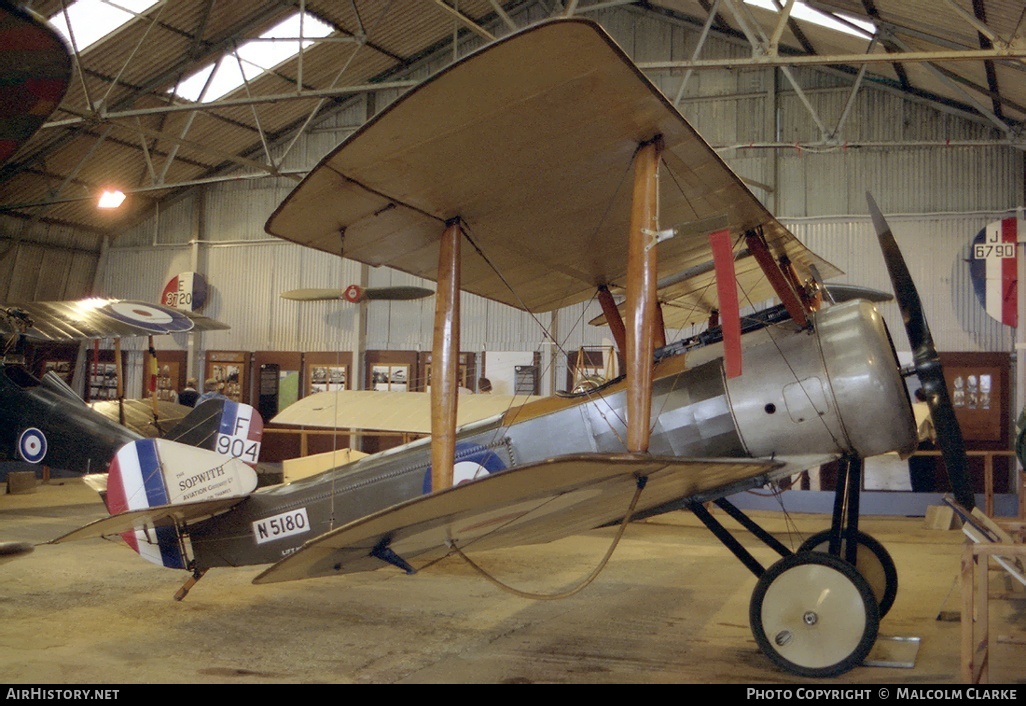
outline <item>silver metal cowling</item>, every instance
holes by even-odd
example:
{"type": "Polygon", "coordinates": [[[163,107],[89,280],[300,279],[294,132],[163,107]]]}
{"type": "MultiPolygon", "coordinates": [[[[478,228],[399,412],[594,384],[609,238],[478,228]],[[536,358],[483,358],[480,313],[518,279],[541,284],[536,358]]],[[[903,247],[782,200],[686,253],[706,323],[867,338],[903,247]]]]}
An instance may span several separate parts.
{"type": "Polygon", "coordinates": [[[786,327],[769,328],[747,335],[743,353],[745,371],[759,371],[726,380],[727,392],[742,442],[750,455],[758,457],[781,455],[855,452],[864,458],[892,451],[909,452],[915,447],[915,427],[912,410],[884,322],[874,305],[862,299],[828,307],[815,315],[812,330],[797,331],[786,327]]]}
{"type": "Polygon", "coordinates": [[[882,316],[874,304],[863,300],[855,300],[842,306],[832,307],[822,312],[816,322],[819,340],[835,397],[841,401],[840,414],[853,450],[864,458],[895,451],[903,455],[911,454],[917,445],[916,423],[905,383],[900,374],[892,342],[882,316]]]}

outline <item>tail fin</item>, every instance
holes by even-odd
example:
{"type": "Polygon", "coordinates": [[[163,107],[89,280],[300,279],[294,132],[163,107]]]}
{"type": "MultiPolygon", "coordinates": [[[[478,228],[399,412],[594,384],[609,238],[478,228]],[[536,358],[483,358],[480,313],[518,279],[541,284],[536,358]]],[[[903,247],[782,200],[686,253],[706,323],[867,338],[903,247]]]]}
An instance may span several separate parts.
{"type": "MultiPolygon", "coordinates": [[[[125,445],[116,455],[109,468],[105,501],[109,511],[113,515],[128,511],[247,495],[257,488],[257,475],[255,470],[236,458],[228,458],[213,452],[163,439],[143,439],[125,445]]],[[[171,520],[148,529],[125,532],[121,536],[136,552],[153,563],[171,568],[188,568],[181,535],[171,520]]]]}
{"type": "MultiPolygon", "coordinates": [[[[237,458],[254,469],[259,459],[263,427],[263,420],[257,411],[249,405],[232,401],[225,398],[219,398],[206,401],[194,409],[164,436],[163,440],[214,452],[222,457],[237,458]]],[[[98,492],[111,514],[117,514],[118,510],[113,509],[107,495],[107,473],[97,473],[84,476],[85,483],[98,492]]]]}
{"type": "Polygon", "coordinates": [[[263,427],[263,421],[259,413],[249,405],[221,398],[208,400],[197,406],[163,438],[181,443],[217,452],[222,455],[240,459],[253,467],[259,459],[263,427]]]}

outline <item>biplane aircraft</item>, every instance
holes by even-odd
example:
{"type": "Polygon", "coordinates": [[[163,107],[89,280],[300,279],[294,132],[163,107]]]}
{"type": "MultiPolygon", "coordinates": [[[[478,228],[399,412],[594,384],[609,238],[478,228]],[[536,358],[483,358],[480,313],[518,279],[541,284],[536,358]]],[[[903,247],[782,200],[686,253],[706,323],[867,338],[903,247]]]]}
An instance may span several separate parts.
{"type": "MultiPolygon", "coordinates": [[[[160,551],[159,563],[192,573],[177,598],[210,568],[267,564],[255,584],[333,576],[381,568],[415,574],[446,557],[551,540],[676,509],[691,509],[758,578],[749,609],[752,630],[762,651],[785,671],[816,677],[840,674],[861,664],[898,589],[893,563],[883,546],[857,529],[861,459],[888,452],[910,453],[917,443],[912,408],[890,336],[876,305],[861,298],[835,304],[822,299],[817,283],[839,274],[781,225],[605,32],[589,20],[564,19],[541,23],[494,42],[432,76],[375,116],[319,163],[268,219],[266,231],[278,237],[368,263],[392,267],[436,282],[430,436],[292,483],[249,491],[251,481],[217,467],[184,469],[137,443],[121,451],[110,475],[129,511],[99,520],[54,541],[128,533],[132,541],[160,551]],[[462,290],[537,314],[599,297],[624,357],[624,376],[587,393],[530,402],[458,427],[457,368],[462,290]],[[843,462],[832,526],[793,552],[730,503],[728,497],[835,459],[843,462]],[[666,343],[655,286],[662,278],[691,272],[674,310],[704,321],[717,311],[716,337],[666,343]],[[713,501],[782,556],[766,568],[704,508],[713,501]],[[741,326],[737,291],[750,303],[779,298],[783,311],[741,326]],[[480,468],[473,480],[453,484],[453,467],[470,463],[480,468]],[[620,287],[626,294],[624,322],[610,293],[620,287]],[[221,485],[208,497],[200,486],[208,476],[221,485]]],[[[884,217],[870,204],[877,230],[949,469],[959,502],[972,507],[962,444],[921,304],[884,217]]]]}
{"type": "Polygon", "coordinates": [[[241,423],[246,428],[243,437],[253,439],[246,458],[256,463],[263,423],[251,406],[225,400],[210,400],[193,410],[168,404],[158,407],[156,400],[109,400],[106,412],[92,408],[53,371],[37,379],[20,362],[25,341],[68,341],[168,334],[179,332],[228,329],[227,325],[211,318],[143,302],[94,298],[63,302],[34,302],[0,308],[0,334],[7,339],[0,362],[0,460],[41,464],[75,473],[93,474],[105,472],[120,447],[145,437],[161,437],[216,451],[225,431],[241,423]]]}

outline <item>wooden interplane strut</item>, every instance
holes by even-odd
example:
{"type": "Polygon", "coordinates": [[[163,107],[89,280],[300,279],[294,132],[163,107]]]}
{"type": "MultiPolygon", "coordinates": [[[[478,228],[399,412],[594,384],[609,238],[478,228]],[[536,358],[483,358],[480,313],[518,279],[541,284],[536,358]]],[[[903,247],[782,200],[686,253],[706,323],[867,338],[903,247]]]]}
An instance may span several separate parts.
{"type": "Polygon", "coordinates": [[[448,221],[440,241],[435,318],[433,336],[431,389],[432,415],[432,492],[452,487],[453,481],[457,409],[457,374],[460,326],[460,260],[462,229],[459,218],[448,221]]]}
{"type": "Polygon", "coordinates": [[[803,327],[808,324],[807,311],[801,299],[778,264],[769,250],[765,240],[761,234],[755,231],[749,231],[746,235],[746,244],[758,263],[763,272],[771,284],[776,295],[782,302],[793,319],[798,325],[803,327]]]}
{"type": "Polygon", "coordinates": [[[635,156],[634,182],[629,235],[627,278],[627,313],[626,358],[628,387],[627,394],[627,427],[628,450],[632,452],[644,452],[648,451],[657,300],[657,264],[654,238],[645,232],[658,232],[658,168],[662,146],[661,138],[657,138],[642,145],[635,156]]]}

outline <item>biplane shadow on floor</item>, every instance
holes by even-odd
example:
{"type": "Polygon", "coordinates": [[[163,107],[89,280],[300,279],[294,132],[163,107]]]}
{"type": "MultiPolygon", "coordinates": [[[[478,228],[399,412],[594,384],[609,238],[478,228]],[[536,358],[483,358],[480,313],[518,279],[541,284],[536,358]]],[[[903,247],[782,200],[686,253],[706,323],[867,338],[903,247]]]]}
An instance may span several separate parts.
{"type": "MultiPolygon", "coordinates": [[[[203,503],[155,504],[93,523],[56,541],[136,530],[192,573],[178,598],[211,567],[269,564],[256,583],[328,576],[392,566],[413,574],[445,556],[553,540],[576,532],[681,508],[692,509],[758,578],[749,613],[753,632],[762,652],[787,671],[818,678],[856,668],[870,650],[897,589],[895,566],[883,546],[857,529],[861,458],[888,452],[911,453],[917,441],[912,409],[886,325],[872,302],[823,302],[819,282],[840,273],[801,244],[763,206],[598,25],[581,19],[539,24],[481,49],[430,78],[368,122],[319,164],[268,220],[268,233],[337,254],[373,265],[387,265],[437,282],[430,437],[297,482],[203,503]],[[533,312],[549,311],[598,296],[624,359],[624,378],[579,396],[538,401],[456,428],[460,290],[533,312]],[[835,458],[844,460],[832,525],[793,553],[735,508],[726,497],[835,458]],[[713,500],[782,556],[765,568],[702,505],[713,500]],[[719,316],[718,337],[667,344],[659,315],[672,309],[680,322],[719,316]],[[784,310],[748,326],[739,321],[737,291],[753,302],[779,298],[784,310]],[[685,283],[669,295],[656,290],[669,277],[685,283]],[[625,291],[621,321],[610,292],[625,291]]],[[[964,473],[964,453],[922,307],[883,216],[870,204],[922,380],[960,503],[973,504],[964,473]]],[[[146,466],[167,481],[171,463],[146,466]]]]}

